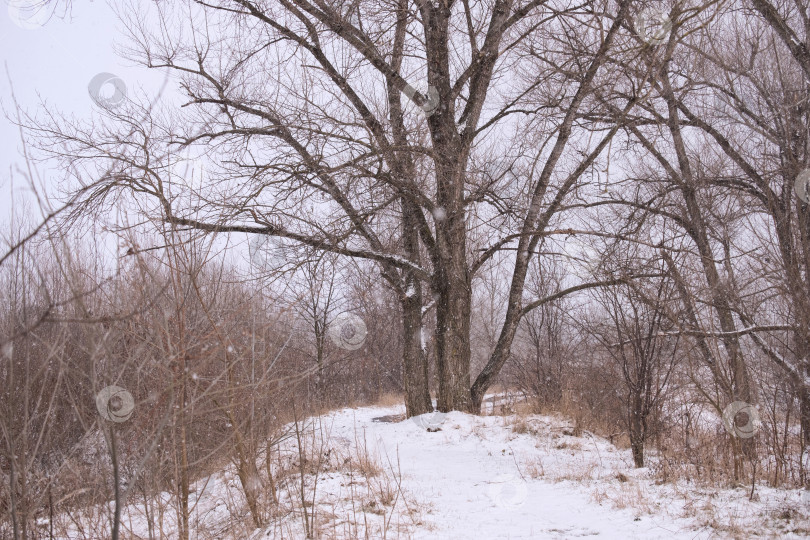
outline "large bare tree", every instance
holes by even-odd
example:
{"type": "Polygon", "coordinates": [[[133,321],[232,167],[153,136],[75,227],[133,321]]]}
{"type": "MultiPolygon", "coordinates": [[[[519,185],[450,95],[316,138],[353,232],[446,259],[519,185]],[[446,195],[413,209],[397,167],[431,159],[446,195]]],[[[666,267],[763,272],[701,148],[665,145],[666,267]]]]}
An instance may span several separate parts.
{"type": "MultiPolygon", "coordinates": [[[[610,91],[618,74],[604,71],[611,54],[630,54],[647,46],[629,21],[629,0],[597,2],[496,1],[490,5],[451,1],[332,4],[294,0],[273,2],[180,2],[158,5],[153,12],[126,14],[131,33],[128,55],[151,68],[168,70],[180,76],[184,108],[145,112],[133,104],[103,111],[107,121],[85,128],[58,121],[43,130],[49,147],[92,176],[107,170],[112,160],[114,173],[86,200],[100,201],[122,190],[135,195],[147,212],[174,225],[215,233],[248,233],[282,237],[319,249],[375,261],[403,307],[404,361],[407,414],[419,414],[431,409],[422,336],[423,306],[435,305],[435,337],[440,410],[476,410],[507,360],[521,317],[550,299],[524,297],[527,271],[545,237],[552,235],[580,188],[583,174],[595,166],[621,124],[598,110],[604,105],[593,97],[595,86],[621,115],[632,109],[639,97],[610,91]],[[470,329],[473,277],[499,253],[512,268],[503,324],[494,348],[480,375],[471,374],[470,329]],[[205,162],[202,175],[178,174],[173,151],[196,153],[205,162]],[[429,287],[431,303],[423,300],[423,286],[429,287]]],[[[596,282],[572,286],[561,295],[602,284],[596,282]]],[[[623,75],[621,85],[639,84],[623,75]]]]}

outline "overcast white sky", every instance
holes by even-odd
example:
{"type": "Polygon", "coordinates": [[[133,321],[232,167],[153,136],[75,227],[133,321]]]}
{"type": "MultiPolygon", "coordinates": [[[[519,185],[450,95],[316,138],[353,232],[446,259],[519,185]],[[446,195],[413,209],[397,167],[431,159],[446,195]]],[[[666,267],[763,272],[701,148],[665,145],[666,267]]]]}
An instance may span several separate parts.
{"type": "MultiPolygon", "coordinates": [[[[23,165],[19,131],[5,116],[13,111],[11,84],[21,107],[35,113],[45,102],[49,108],[82,118],[89,118],[95,106],[88,92],[88,85],[93,77],[102,71],[112,73],[123,79],[130,93],[143,88],[146,92],[159,90],[163,79],[160,73],[150,72],[116,56],[113,45],[121,34],[120,25],[110,5],[102,0],[77,0],[73,2],[72,12],[64,19],[52,17],[40,28],[33,17],[29,25],[15,17],[15,5],[36,0],[0,0],[0,56],[2,60],[2,72],[0,78],[0,100],[3,110],[0,123],[0,219],[7,228],[11,211],[11,193],[13,188],[15,198],[24,197],[28,189],[24,184],[24,178],[15,173],[12,188],[11,173],[23,165]]],[[[44,168],[39,171],[50,185],[60,180],[57,171],[44,168]]]]}

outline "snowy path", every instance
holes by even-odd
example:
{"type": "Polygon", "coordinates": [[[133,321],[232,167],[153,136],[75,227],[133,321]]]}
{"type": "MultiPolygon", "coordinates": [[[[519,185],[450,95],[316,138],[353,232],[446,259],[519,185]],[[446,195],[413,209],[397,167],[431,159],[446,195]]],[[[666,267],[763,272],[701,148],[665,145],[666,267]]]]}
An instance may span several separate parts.
{"type": "MultiPolygon", "coordinates": [[[[543,479],[533,479],[525,469],[526,459],[543,459],[542,441],[531,435],[514,435],[501,417],[477,417],[456,413],[445,415],[435,414],[396,423],[377,422],[372,418],[401,411],[366,408],[342,411],[334,415],[333,434],[342,433],[362,439],[364,433],[369,448],[374,443],[382,461],[397,464],[397,454],[405,488],[432,508],[424,519],[433,528],[414,531],[414,538],[449,539],[494,538],[570,538],[596,536],[603,538],[694,538],[700,535],[694,530],[684,530],[684,524],[673,519],[642,516],[630,509],[618,510],[609,505],[599,505],[587,490],[569,481],[555,482],[543,479]],[[433,424],[441,430],[429,433],[424,427],[433,424]]],[[[613,454],[611,461],[616,461],[616,452],[605,443],[601,449],[596,442],[593,446],[603,454],[613,454]]],[[[562,461],[561,456],[547,455],[549,465],[562,461]]]]}

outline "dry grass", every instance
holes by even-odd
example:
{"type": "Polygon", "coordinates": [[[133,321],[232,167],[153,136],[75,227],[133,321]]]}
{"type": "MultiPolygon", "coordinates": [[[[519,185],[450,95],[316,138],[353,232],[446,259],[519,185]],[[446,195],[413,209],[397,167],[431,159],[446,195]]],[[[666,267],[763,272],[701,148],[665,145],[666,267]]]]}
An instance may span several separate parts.
{"type": "Polygon", "coordinates": [[[525,396],[521,393],[499,387],[493,388],[489,391],[493,396],[486,398],[482,405],[482,415],[491,416],[510,416],[515,415],[524,416],[530,414],[534,414],[533,406],[530,402],[526,401],[525,396]]]}
{"type": "Polygon", "coordinates": [[[555,449],[562,450],[572,450],[576,452],[583,450],[582,444],[578,441],[574,441],[564,440],[559,442],[555,445],[555,449]]]}
{"type": "Polygon", "coordinates": [[[390,392],[381,394],[380,398],[373,404],[376,406],[388,408],[400,405],[404,402],[404,397],[402,394],[390,392]]]}
{"type": "MultiPolygon", "coordinates": [[[[363,434],[355,432],[355,441],[342,451],[332,450],[326,459],[318,460],[310,459],[310,463],[318,463],[319,471],[307,471],[306,486],[308,493],[306,502],[310,503],[308,510],[313,519],[311,529],[315,538],[391,538],[407,537],[414,526],[421,525],[424,509],[402,487],[399,463],[387,459],[383,462],[377,452],[370,448],[363,434]],[[315,479],[320,476],[332,478],[331,489],[319,486],[315,493],[315,479]],[[339,489],[334,481],[339,476],[339,489]]],[[[334,442],[328,439],[328,434],[321,431],[307,436],[323,438],[326,444],[314,445],[335,448],[334,442]]],[[[308,509],[300,507],[300,500],[293,498],[291,512],[301,514],[308,509]]],[[[288,537],[297,537],[293,534],[288,537]]]]}
{"type": "Polygon", "coordinates": [[[649,493],[645,490],[641,484],[632,479],[629,479],[623,475],[620,474],[615,477],[615,482],[610,485],[601,485],[591,491],[591,499],[601,505],[607,503],[613,508],[618,510],[627,509],[633,510],[637,516],[644,514],[650,515],[654,513],[655,509],[649,493]],[[620,480],[622,476],[625,480],[620,480]]]}
{"type": "Polygon", "coordinates": [[[546,472],[541,458],[538,457],[537,459],[530,462],[526,466],[526,472],[529,477],[533,479],[539,479],[545,477],[546,472]]]}
{"type": "Polygon", "coordinates": [[[378,456],[370,454],[366,441],[364,437],[361,445],[357,440],[356,449],[347,458],[344,462],[344,467],[348,467],[353,472],[359,474],[367,479],[379,476],[384,471],[380,465],[378,456]]]}
{"type": "Polygon", "coordinates": [[[587,463],[585,464],[576,464],[565,468],[552,475],[552,479],[557,482],[570,481],[577,483],[587,483],[599,477],[597,473],[599,466],[594,463],[587,463]]]}
{"type": "Polygon", "coordinates": [[[514,433],[521,434],[534,434],[534,431],[526,420],[525,416],[515,416],[511,424],[511,428],[514,433]]]}

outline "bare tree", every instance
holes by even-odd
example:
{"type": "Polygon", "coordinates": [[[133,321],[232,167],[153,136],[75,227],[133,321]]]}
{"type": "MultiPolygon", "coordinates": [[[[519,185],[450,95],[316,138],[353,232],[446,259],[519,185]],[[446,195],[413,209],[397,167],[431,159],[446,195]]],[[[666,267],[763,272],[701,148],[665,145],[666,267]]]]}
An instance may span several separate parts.
{"type": "Polygon", "coordinates": [[[665,397],[669,380],[677,362],[680,337],[674,324],[666,318],[665,304],[671,303],[674,293],[674,285],[665,276],[647,285],[637,282],[632,285],[604,289],[595,293],[607,319],[595,327],[595,333],[619,369],[626,388],[626,420],[635,466],[641,467],[645,466],[644,447],[651,435],[650,422],[660,409],[665,397]],[[632,289],[641,287],[652,289],[639,294],[632,289]]]}
{"type": "MultiPolygon", "coordinates": [[[[345,10],[319,2],[265,2],[181,3],[159,7],[154,15],[170,27],[177,19],[172,8],[189,20],[188,42],[153,34],[146,25],[149,15],[131,15],[131,57],[147,66],[178,73],[191,111],[179,123],[163,125],[153,115],[148,127],[124,108],[107,112],[108,120],[136,137],[117,137],[114,131],[87,130],[65,124],[39,132],[59,144],[60,154],[93,162],[101,156],[114,162],[115,172],[89,200],[97,200],[122,187],[155,199],[161,217],[176,225],[211,232],[244,232],[284,237],[315,248],[378,262],[384,278],[402,300],[407,413],[417,414],[430,408],[421,338],[422,285],[427,282],[436,301],[436,347],[440,410],[479,410],[482,397],[506,361],[521,317],[540,303],[523,304],[526,270],[547,227],[575,192],[581,174],[594,164],[618,129],[595,121],[604,134],[594,143],[574,146],[572,137],[588,132],[585,109],[602,69],[625,26],[630,2],[620,1],[611,16],[612,2],[543,8],[543,2],[497,1],[491,8],[452,2],[444,4],[356,4],[350,18],[345,10]],[[506,248],[515,255],[504,323],[492,355],[470,388],[470,325],[473,277],[492,256],[506,248]],[[530,134],[539,147],[517,183],[502,175],[478,174],[471,159],[481,141],[516,115],[529,112],[529,120],[514,136],[530,134]],[[166,160],[154,159],[172,145],[188,148],[203,147],[213,162],[200,190],[172,176],[166,160]],[[542,76],[525,78],[505,99],[494,100],[495,65],[508,63],[526,57],[542,76]],[[490,225],[482,250],[471,254],[469,220],[490,225]],[[415,73],[426,74],[427,87],[418,92],[407,80],[415,73]],[[316,93],[327,92],[336,99],[321,107],[316,93]],[[583,29],[573,36],[564,30],[571,23],[583,29]],[[403,92],[419,109],[401,105],[403,92]],[[379,100],[374,88],[385,88],[385,99],[379,100]],[[267,99],[268,88],[274,88],[278,97],[267,99]],[[195,24],[204,17],[219,24],[195,24]]],[[[619,108],[630,109],[636,99],[620,99],[619,108]]],[[[630,37],[623,46],[636,49],[638,39],[630,37]]]]}

